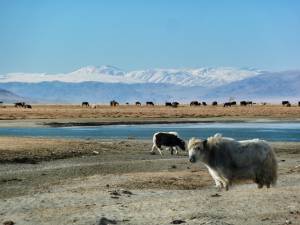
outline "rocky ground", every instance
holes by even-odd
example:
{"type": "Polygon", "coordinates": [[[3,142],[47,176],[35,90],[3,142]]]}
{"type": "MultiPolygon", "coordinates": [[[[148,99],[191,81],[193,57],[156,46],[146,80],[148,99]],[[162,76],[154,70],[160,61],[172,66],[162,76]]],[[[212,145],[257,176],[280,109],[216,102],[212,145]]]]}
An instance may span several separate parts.
{"type": "Polygon", "coordinates": [[[159,155],[150,155],[151,141],[125,140],[114,141],[68,140],[60,140],[25,138],[0,138],[0,154],[0,188],[0,223],[12,221],[16,224],[84,224],[88,225],[109,224],[251,224],[300,224],[300,143],[272,143],[278,156],[279,168],[279,179],[276,187],[268,189],[257,189],[253,183],[234,184],[229,191],[218,192],[204,166],[200,164],[192,165],[188,162],[186,152],[180,152],[180,156],[172,155],[167,151],[162,159],[159,155]],[[28,160],[15,160],[19,158],[28,160]]]}

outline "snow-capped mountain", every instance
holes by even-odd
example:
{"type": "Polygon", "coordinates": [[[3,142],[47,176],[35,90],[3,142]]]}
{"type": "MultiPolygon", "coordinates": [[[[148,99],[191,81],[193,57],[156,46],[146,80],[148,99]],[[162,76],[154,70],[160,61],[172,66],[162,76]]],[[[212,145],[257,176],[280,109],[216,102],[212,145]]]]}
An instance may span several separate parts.
{"type": "Polygon", "coordinates": [[[166,101],[177,101],[186,103],[192,100],[216,101],[226,101],[232,97],[237,101],[241,100],[266,101],[279,102],[282,100],[300,101],[300,71],[269,72],[252,69],[218,68],[178,69],[157,69],[134,71],[126,72],[115,67],[109,66],[95,67],[91,65],[69,73],[55,74],[43,74],[11,73],[0,76],[0,87],[17,95],[36,102],[47,103],[78,103],[82,101],[88,101],[98,103],[106,103],[113,99],[121,102],[148,101],[152,101],[162,103],[166,101]]]}
{"type": "Polygon", "coordinates": [[[174,85],[192,86],[215,87],[237,81],[260,74],[262,71],[250,69],[237,69],[228,67],[218,68],[179,69],[157,69],[133,71],[126,72],[118,68],[111,66],[102,66],[100,67],[88,66],[69,73],[54,74],[38,73],[29,74],[31,73],[9,73],[4,75],[0,75],[0,82],[22,82],[35,83],[47,81],[53,81],[70,82],[74,83],[92,81],[106,83],[126,83],[128,84],[141,83],[176,84],[174,85]]]}
{"type": "Polygon", "coordinates": [[[210,68],[188,69],[158,69],[137,71],[133,71],[126,74],[125,77],[132,78],[139,81],[141,83],[164,83],[180,85],[187,86],[193,86],[214,87],[230,83],[234,81],[238,81],[246,78],[255,76],[263,72],[262,71],[256,70],[238,69],[227,67],[220,68],[210,68]]]}

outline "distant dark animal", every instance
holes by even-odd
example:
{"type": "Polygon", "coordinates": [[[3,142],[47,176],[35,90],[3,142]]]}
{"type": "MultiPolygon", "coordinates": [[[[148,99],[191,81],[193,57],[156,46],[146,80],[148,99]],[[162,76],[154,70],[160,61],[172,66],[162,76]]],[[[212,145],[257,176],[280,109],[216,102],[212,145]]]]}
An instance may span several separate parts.
{"type": "Polygon", "coordinates": [[[26,104],[25,103],[24,108],[27,108],[32,109],[32,106],[28,104],[26,104]]]}
{"type": "Polygon", "coordinates": [[[232,101],[230,102],[231,106],[237,105],[236,101],[232,101]]]}
{"type": "Polygon", "coordinates": [[[300,102],[299,100],[298,105],[300,108],[300,102]]]}
{"type": "Polygon", "coordinates": [[[252,106],[253,104],[253,102],[251,101],[241,101],[240,104],[241,106],[245,106],[249,105],[252,106]]]}
{"type": "Polygon", "coordinates": [[[120,105],[119,104],[117,101],[113,100],[111,101],[110,102],[110,106],[114,106],[113,107],[120,105]]]}
{"type": "Polygon", "coordinates": [[[265,102],[260,103],[263,105],[267,105],[267,103],[265,102]]]}
{"type": "Polygon", "coordinates": [[[177,102],[172,102],[171,106],[172,104],[172,107],[176,107],[174,108],[178,107],[179,103],[177,102]]]}
{"type": "Polygon", "coordinates": [[[172,155],[173,153],[173,151],[172,151],[175,147],[176,153],[177,154],[178,154],[177,147],[178,147],[184,151],[185,151],[186,147],[185,146],[185,141],[179,138],[177,133],[175,132],[158,132],[153,135],[153,144],[152,148],[151,153],[154,153],[154,151],[156,148],[162,157],[162,151],[161,147],[164,146],[172,148],[171,153],[172,155]]]}
{"type": "Polygon", "coordinates": [[[171,108],[172,104],[171,102],[167,102],[166,101],[165,106],[170,106],[171,108]]]}
{"type": "Polygon", "coordinates": [[[207,103],[206,102],[202,102],[203,107],[204,106],[207,106],[207,103]]]}
{"type": "Polygon", "coordinates": [[[126,105],[129,105],[129,102],[126,102],[126,105]]]}
{"type": "Polygon", "coordinates": [[[136,103],[135,101],[135,105],[140,106],[141,106],[141,104],[138,100],[136,103]]]}
{"type": "Polygon", "coordinates": [[[154,106],[154,103],[150,101],[148,101],[147,103],[146,101],[146,106],[154,106]]]}
{"type": "Polygon", "coordinates": [[[25,106],[25,102],[18,102],[13,105],[16,107],[24,107],[25,106]]]}
{"type": "Polygon", "coordinates": [[[82,107],[89,107],[89,105],[90,107],[89,102],[82,102],[82,107]]]}
{"type": "Polygon", "coordinates": [[[231,103],[229,102],[225,102],[223,106],[224,107],[231,107],[231,103]]]}
{"type": "Polygon", "coordinates": [[[0,104],[3,104],[3,101],[0,101],[0,104]]]}
{"type": "Polygon", "coordinates": [[[205,140],[197,139],[193,138],[189,140],[188,146],[190,162],[194,163],[198,160],[204,163],[215,182],[216,187],[228,189],[232,181],[243,180],[252,180],[257,184],[258,188],[262,188],[265,185],[268,189],[271,184],[275,186],[277,179],[277,162],[275,154],[271,146],[266,142],[262,140],[256,139],[251,140],[237,141],[231,138],[224,138],[219,134],[217,134],[205,140]]]}
{"type": "Polygon", "coordinates": [[[190,106],[200,106],[202,104],[197,101],[191,101],[190,104],[190,106]]]}
{"type": "Polygon", "coordinates": [[[284,106],[290,103],[289,101],[282,101],[282,105],[284,106]]]}
{"type": "Polygon", "coordinates": [[[217,101],[213,101],[212,104],[212,106],[217,106],[218,105],[217,101]]]}
{"type": "Polygon", "coordinates": [[[240,104],[242,106],[247,106],[247,102],[245,101],[241,101],[240,104]]]}

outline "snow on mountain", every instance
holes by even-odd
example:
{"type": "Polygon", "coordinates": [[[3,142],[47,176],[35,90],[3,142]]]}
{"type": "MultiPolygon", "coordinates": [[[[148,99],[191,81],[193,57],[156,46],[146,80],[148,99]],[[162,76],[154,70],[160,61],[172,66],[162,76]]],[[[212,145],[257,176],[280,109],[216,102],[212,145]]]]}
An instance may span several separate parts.
{"type": "Polygon", "coordinates": [[[255,76],[261,73],[261,71],[257,70],[238,69],[227,67],[221,68],[210,68],[188,69],[159,69],[136,71],[130,72],[125,75],[125,77],[132,78],[142,83],[166,83],[187,86],[199,86],[214,87],[225,84],[235,81],[241,80],[250,77],[255,76]]]}
{"type": "Polygon", "coordinates": [[[0,83],[13,82],[37,83],[47,81],[57,81],[74,83],[92,81],[106,83],[125,83],[129,84],[140,83],[146,83],[171,84],[187,86],[192,86],[215,87],[258,75],[262,71],[250,69],[237,69],[228,67],[214,68],[183,69],[157,69],[134,71],[126,72],[118,68],[111,66],[102,66],[100,67],[88,66],[69,73],[54,74],[38,73],[9,73],[4,75],[0,75],[0,83]]]}
{"type": "Polygon", "coordinates": [[[36,83],[50,81],[56,81],[76,83],[90,81],[113,83],[123,82],[126,83],[134,83],[135,81],[128,79],[124,81],[124,72],[114,67],[108,66],[96,67],[92,66],[88,66],[79,69],[75,71],[68,73],[53,74],[39,73],[9,73],[5,75],[0,75],[0,83],[9,82],[17,82],[32,83],[36,83]]]}
{"type": "MultiPolygon", "coordinates": [[[[31,83],[27,82],[0,82],[0,89],[4,89],[32,101],[44,103],[48,102],[55,103],[79,103],[82,101],[88,101],[98,103],[107,103],[111,100],[114,99],[122,103],[127,102],[144,101],[153,101],[157,103],[163,103],[166,101],[176,101],[188,103],[193,100],[206,101],[210,102],[215,100],[221,102],[228,101],[231,97],[238,101],[243,100],[252,100],[258,102],[264,101],[269,102],[279,102],[283,100],[289,100],[293,102],[300,101],[300,71],[266,72],[253,76],[249,76],[246,72],[245,78],[235,77],[225,81],[224,85],[215,86],[215,84],[203,86],[185,86],[162,82],[175,82],[173,76],[169,77],[170,71],[165,75],[158,76],[157,70],[155,70],[153,77],[142,73],[132,73],[139,77],[131,79],[145,80],[145,82],[137,83],[123,83],[101,82],[90,81],[86,82],[67,82],[55,81],[35,82],[31,83]],[[237,79],[231,82],[229,81],[237,79]]],[[[185,84],[193,85],[193,83],[188,83],[189,73],[180,75],[185,84]]],[[[225,78],[229,79],[226,75],[214,82],[222,83],[225,78]]],[[[94,68],[90,68],[84,72],[93,74],[94,68]]],[[[118,77],[128,76],[128,74],[123,75],[106,75],[118,77]]],[[[193,70],[194,73],[198,73],[205,74],[201,71],[197,71],[193,70]]],[[[208,78],[204,81],[209,82],[213,78],[208,78]]],[[[203,79],[201,84],[204,85],[203,79]]],[[[174,74],[175,70],[171,73],[174,74]]],[[[77,73],[81,74],[82,71],[77,73]]]]}

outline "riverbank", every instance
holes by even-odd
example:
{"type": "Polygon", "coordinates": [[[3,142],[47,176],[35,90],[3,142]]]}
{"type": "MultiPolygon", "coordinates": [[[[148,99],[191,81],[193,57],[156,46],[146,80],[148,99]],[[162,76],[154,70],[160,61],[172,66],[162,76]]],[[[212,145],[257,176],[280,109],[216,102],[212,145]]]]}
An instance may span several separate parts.
{"type": "Polygon", "coordinates": [[[295,224],[299,221],[300,193],[300,143],[272,143],[278,158],[279,166],[279,180],[276,188],[258,190],[254,184],[236,184],[227,192],[217,192],[206,168],[201,164],[190,164],[187,159],[187,153],[181,151],[178,156],[166,152],[162,159],[158,154],[150,155],[151,141],[123,140],[110,141],[70,140],[63,140],[36,138],[1,138],[0,140],[0,152],[6,152],[6,157],[10,157],[10,163],[0,163],[0,212],[1,224],[6,220],[12,220],[18,224],[75,224],[98,225],[104,217],[120,224],[169,224],[175,220],[181,220],[188,224],[285,224],[286,219],[295,224]],[[16,158],[23,154],[27,157],[36,160],[34,164],[26,162],[15,162],[16,158]]]}

